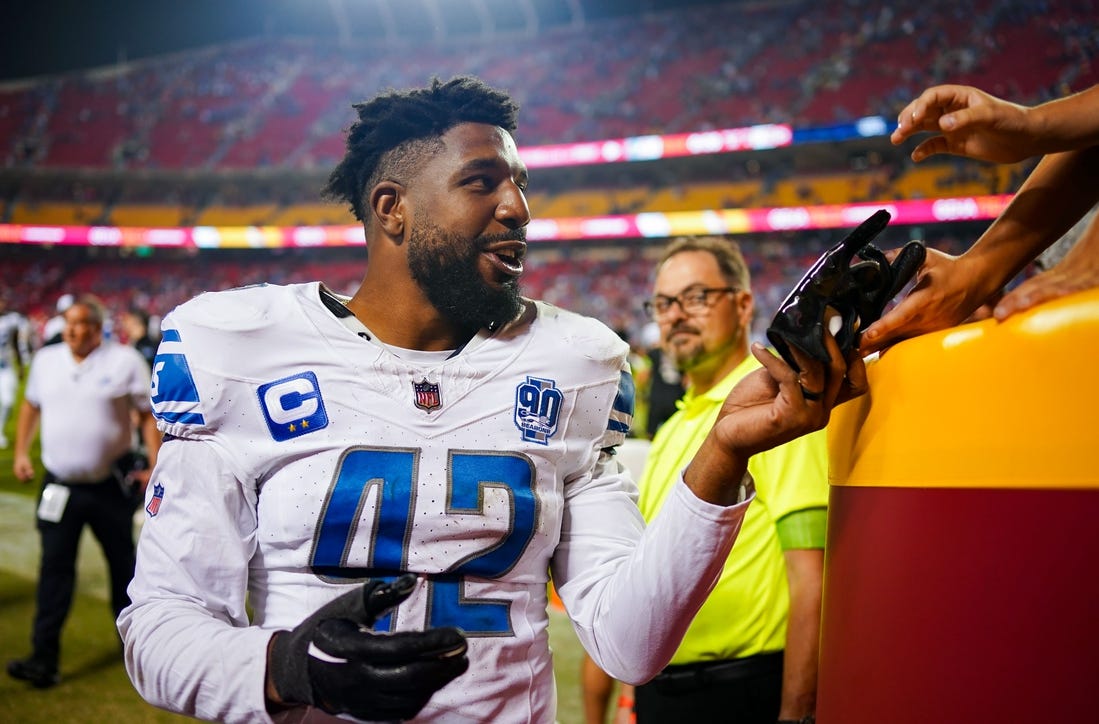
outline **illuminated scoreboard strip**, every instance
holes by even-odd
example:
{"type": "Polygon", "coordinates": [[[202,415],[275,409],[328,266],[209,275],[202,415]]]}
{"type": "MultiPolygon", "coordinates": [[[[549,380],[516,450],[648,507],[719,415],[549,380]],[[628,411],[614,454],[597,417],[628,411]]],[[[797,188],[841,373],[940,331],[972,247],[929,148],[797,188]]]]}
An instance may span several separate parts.
{"type": "Polygon", "coordinates": [[[741,234],[855,227],[879,209],[890,211],[893,225],[908,225],[988,220],[997,218],[1011,199],[1011,195],[986,196],[834,205],[648,213],[578,218],[545,218],[533,220],[527,230],[528,241],[600,239],[659,238],[713,234],[741,234]]]}
{"type": "Polygon", "coordinates": [[[313,247],[366,245],[363,227],[354,225],[291,227],[256,226],[224,227],[141,227],[18,225],[0,225],[0,243],[13,243],[51,245],[73,245],[162,248],[169,247],[190,247],[204,249],[313,247]]]}
{"type": "MultiPolygon", "coordinates": [[[[1007,196],[984,196],[918,201],[760,209],[727,209],[578,218],[547,218],[534,220],[528,228],[528,239],[535,241],[560,241],[598,239],[660,238],[681,235],[724,234],[821,229],[854,226],[881,207],[891,211],[895,225],[995,219],[1011,197],[1007,196]]],[[[804,144],[834,142],[887,135],[896,124],[878,115],[834,125],[794,128],[786,124],[769,124],[685,133],[641,136],[517,149],[528,168],[540,168],[657,160],[677,157],[745,151],[760,151],[804,144]]],[[[248,227],[143,227],[23,225],[0,225],[0,243],[106,246],[147,248],[186,247],[205,249],[230,248],[297,248],[365,245],[362,226],[248,227]]]]}
{"type": "MultiPolygon", "coordinates": [[[[832,205],[646,213],[592,217],[535,219],[527,228],[528,241],[657,238],[711,234],[738,234],[842,228],[856,226],[880,208],[891,212],[893,226],[996,219],[1010,201],[1011,195],[980,196],[832,205]]],[[[289,227],[181,227],[151,228],[92,226],[0,225],[0,243],[144,247],[192,247],[201,249],[360,246],[366,243],[361,225],[289,227]]]]}
{"type": "Polygon", "coordinates": [[[679,157],[742,151],[760,151],[811,143],[835,142],[889,135],[896,124],[880,116],[869,116],[850,122],[821,126],[794,128],[786,124],[763,124],[745,127],[663,135],[656,134],[616,139],[522,148],[517,149],[527,168],[539,168],[655,160],[679,157]]]}
{"type": "Polygon", "coordinates": [[[696,155],[755,150],[770,150],[794,144],[794,130],[786,124],[766,124],[748,127],[677,134],[651,135],[587,142],[519,148],[519,154],[527,168],[539,168],[637,161],[646,161],[696,155]]]}

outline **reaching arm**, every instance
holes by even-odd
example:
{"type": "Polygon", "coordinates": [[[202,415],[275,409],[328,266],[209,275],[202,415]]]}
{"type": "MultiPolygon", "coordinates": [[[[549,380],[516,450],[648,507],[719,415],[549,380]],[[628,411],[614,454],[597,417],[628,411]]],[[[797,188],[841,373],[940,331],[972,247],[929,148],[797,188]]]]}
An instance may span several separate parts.
{"type": "Polygon", "coordinates": [[[920,161],[937,154],[951,154],[1000,163],[1013,163],[1030,157],[1084,148],[1099,144],[1099,85],[1079,93],[1032,107],[1010,103],[971,86],[939,85],[928,89],[904,108],[898,118],[898,126],[890,138],[894,144],[899,144],[923,131],[937,134],[919,144],[912,153],[913,160],[920,161]]]}
{"type": "Polygon", "coordinates": [[[952,326],[962,322],[982,304],[986,303],[1043,250],[1059,238],[1099,200],[1099,146],[1044,157],[1005,210],[967,252],[956,257],[930,250],[911,292],[894,308],[865,330],[861,342],[862,353],[868,354],[905,339],[952,326]]]}
{"type": "Polygon", "coordinates": [[[726,560],[740,526],[747,502],[736,505],[749,456],[824,426],[834,403],[866,391],[865,368],[855,352],[848,368],[832,335],[825,336],[832,363],[826,367],[795,349],[803,371],[799,377],[784,361],[756,345],[754,352],[764,366],[740,382],[728,396],[715,425],[682,476],[684,482],[673,486],[659,513],[645,529],[635,506],[622,504],[621,497],[637,490],[626,479],[617,484],[614,476],[597,470],[591,479],[569,483],[561,541],[553,558],[552,575],[581,641],[596,663],[615,679],[634,684],[648,681],[668,663],[699,607],[704,603],[726,560]]]}
{"type": "Polygon", "coordinates": [[[1091,220],[1083,233],[1061,261],[1052,269],[1028,279],[1003,297],[996,305],[993,311],[994,316],[1001,320],[1044,302],[1070,294],[1099,286],[1099,214],[1091,220]]]}

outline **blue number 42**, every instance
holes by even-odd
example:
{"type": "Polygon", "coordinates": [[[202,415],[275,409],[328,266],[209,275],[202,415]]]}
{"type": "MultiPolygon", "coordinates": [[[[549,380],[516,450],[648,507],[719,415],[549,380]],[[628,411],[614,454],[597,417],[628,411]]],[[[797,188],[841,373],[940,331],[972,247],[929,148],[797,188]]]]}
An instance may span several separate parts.
{"type": "MultiPolygon", "coordinates": [[[[408,569],[408,549],[414,517],[419,450],[402,448],[351,448],[344,453],[325,502],[315,536],[311,562],[313,572],[324,580],[335,581],[396,576],[408,569]],[[348,558],[366,498],[373,493],[376,503],[365,566],[348,566],[348,558]]],[[[534,489],[534,466],[527,457],[516,453],[450,451],[448,465],[450,480],[446,508],[448,514],[483,514],[484,488],[501,488],[509,498],[512,513],[510,529],[498,544],[459,560],[444,573],[431,575],[428,581],[430,601],[427,627],[458,626],[468,635],[503,636],[512,635],[508,601],[468,598],[463,593],[465,576],[492,579],[503,577],[518,562],[532,539],[537,523],[538,502],[534,489]]],[[[392,621],[388,616],[374,625],[377,630],[389,630],[392,621]]]]}

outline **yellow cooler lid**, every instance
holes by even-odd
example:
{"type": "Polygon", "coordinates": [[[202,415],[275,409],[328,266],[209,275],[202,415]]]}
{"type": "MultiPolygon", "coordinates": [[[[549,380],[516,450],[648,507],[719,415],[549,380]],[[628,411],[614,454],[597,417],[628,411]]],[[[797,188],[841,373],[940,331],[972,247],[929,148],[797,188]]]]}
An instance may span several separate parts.
{"type": "Polygon", "coordinates": [[[1099,409],[1099,288],[1047,303],[1000,323],[990,319],[905,341],[867,364],[871,392],[834,410],[829,426],[830,480],[833,485],[890,487],[983,488],[1099,488],[1099,426],[1095,425],[1099,409]]]}

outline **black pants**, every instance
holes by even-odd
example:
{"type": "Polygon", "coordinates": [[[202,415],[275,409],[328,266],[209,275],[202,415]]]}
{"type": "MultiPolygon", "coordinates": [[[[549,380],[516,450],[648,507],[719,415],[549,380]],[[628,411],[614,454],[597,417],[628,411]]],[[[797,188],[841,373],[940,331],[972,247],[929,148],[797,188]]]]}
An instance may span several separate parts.
{"type": "Polygon", "coordinates": [[[709,723],[736,724],[775,724],[781,705],[783,654],[776,652],[727,661],[717,661],[668,667],[652,681],[636,688],[635,707],[638,724],[704,724],[709,723]]]}
{"type": "MultiPolygon", "coordinates": [[[[135,554],[133,527],[134,498],[125,491],[117,478],[113,477],[97,483],[69,484],[70,496],[61,519],[57,523],[37,519],[42,548],[32,640],[34,658],[55,667],[59,661],[61,630],[70,610],[75,586],[78,545],[84,526],[88,525],[101,546],[107,562],[110,580],[110,606],[115,618],[130,602],[126,589],[134,574],[135,554]]],[[[48,472],[42,485],[59,482],[48,472]]]]}

